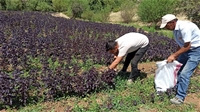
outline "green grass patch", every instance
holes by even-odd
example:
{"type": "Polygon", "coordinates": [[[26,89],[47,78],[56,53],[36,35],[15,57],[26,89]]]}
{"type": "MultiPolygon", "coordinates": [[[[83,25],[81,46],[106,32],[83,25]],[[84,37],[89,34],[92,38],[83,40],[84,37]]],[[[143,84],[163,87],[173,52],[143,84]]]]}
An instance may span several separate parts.
{"type": "Polygon", "coordinates": [[[162,35],[166,36],[170,38],[173,38],[173,31],[171,31],[163,29],[155,29],[155,26],[141,25],[140,25],[133,23],[126,24],[122,23],[120,23],[121,25],[130,26],[134,26],[136,28],[140,28],[147,32],[152,33],[158,32],[161,36],[162,35]]]}

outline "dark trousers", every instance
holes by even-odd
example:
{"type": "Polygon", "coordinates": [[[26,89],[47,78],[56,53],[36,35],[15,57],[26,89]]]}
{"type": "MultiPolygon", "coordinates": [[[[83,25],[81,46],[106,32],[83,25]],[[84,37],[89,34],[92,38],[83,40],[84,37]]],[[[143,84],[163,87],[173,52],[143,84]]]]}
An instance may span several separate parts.
{"type": "Polygon", "coordinates": [[[135,51],[132,52],[127,54],[126,59],[125,57],[125,61],[123,67],[121,71],[126,72],[127,69],[131,61],[131,73],[129,77],[129,78],[133,78],[135,76],[139,75],[140,71],[139,73],[138,66],[138,64],[140,60],[146,52],[148,50],[149,46],[148,44],[146,47],[140,48],[135,51]]]}

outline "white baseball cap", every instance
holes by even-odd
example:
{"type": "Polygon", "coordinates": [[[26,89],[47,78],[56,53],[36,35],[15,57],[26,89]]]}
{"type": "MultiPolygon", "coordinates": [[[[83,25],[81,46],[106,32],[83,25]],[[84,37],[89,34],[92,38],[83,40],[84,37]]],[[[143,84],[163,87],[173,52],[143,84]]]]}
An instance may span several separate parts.
{"type": "Polygon", "coordinates": [[[162,17],[162,22],[160,26],[160,28],[164,28],[168,22],[173,20],[176,19],[175,15],[171,14],[166,14],[166,15],[162,17]]]}

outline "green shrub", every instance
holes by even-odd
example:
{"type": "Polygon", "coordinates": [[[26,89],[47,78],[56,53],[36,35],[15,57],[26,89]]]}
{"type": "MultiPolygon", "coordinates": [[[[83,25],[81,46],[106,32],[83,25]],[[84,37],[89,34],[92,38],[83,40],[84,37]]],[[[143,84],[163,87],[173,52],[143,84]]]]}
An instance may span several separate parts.
{"type": "Polygon", "coordinates": [[[6,8],[6,1],[4,0],[0,0],[0,10],[5,10],[6,8]]]}
{"type": "Polygon", "coordinates": [[[125,0],[103,0],[104,4],[104,10],[109,10],[107,9],[114,10],[119,10],[120,8],[121,3],[119,2],[122,1],[123,2],[125,0]]]}
{"type": "Polygon", "coordinates": [[[46,2],[38,2],[38,4],[36,8],[37,11],[52,11],[53,10],[52,6],[51,6],[46,2]]]}
{"type": "Polygon", "coordinates": [[[94,12],[90,10],[85,10],[82,14],[81,16],[83,20],[84,19],[91,21],[94,14],[94,12]]]}
{"type": "Polygon", "coordinates": [[[13,1],[9,0],[5,0],[6,4],[6,10],[22,10],[22,1],[20,0],[11,0],[13,1]]]}
{"type": "Polygon", "coordinates": [[[135,14],[134,8],[135,10],[136,8],[135,9],[136,5],[134,1],[126,1],[128,2],[124,2],[121,6],[121,16],[125,23],[129,23],[132,22],[132,19],[135,14]]]}
{"type": "Polygon", "coordinates": [[[26,0],[28,1],[23,1],[24,9],[24,10],[33,11],[52,11],[53,9],[51,5],[51,2],[47,0],[26,0]]]}
{"type": "Polygon", "coordinates": [[[0,10],[3,10],[3,7],[0,3],[0,10]]]}
{"type": "Polygon", "coordinates": [[[125,3],[124,2],[124,0],[115,0],[115,2],[114,0],[115,4],[111,4],[112,7],[111,8],[113,12],[117,12],[121,10],[121,6],[120,8],[121,4],[125,3]]]}
{"type": "Polygon", "coordinates": [[[95,12],[98,12],[105,7],[105,5],[104,0],[89,0],[90,11],[91,10],[95,12]]]}
{"type": "Polygon", "coordinates": [[[102,11],[98,13],[94,13],[94,14],[91,19],[92,21],[99,22],[107,22],[109,17],[110,11],[109,11],[105,9],[103,10],[102,11]]]}
{"type": "Polygon", "coordinates": [[[86,0],[71,0],[70,5],[68,8],[67,14],[69,14],[67,15],[73,18],[81,18],[82,13],[84,13],[86,11],[91,11],[89,10],[88,1],[86,0]]]}
{"type": "Polygon", "coordinates": [[[141,21],[146,22],[153,22],[154,24],[160,21],[161,21],[161,17],[165,15],[166,14],[170,13],[174,13],[176,7],[177,1],[178,0],[142,0],[139,5],[137,15],[138,13],[138,15],[141,20],[141,21]]]}
{"type": "Polygon", "coordinates": [[[90,10],[91,9],[88,9],[83,12],[81,16],[82,18],[90,21],[99,22],[108,22],[109,16],[111,9],[108,7],[104,9],[102,9],[99,11],[98,12],[90,10]]]}
{"type": "Polygon", "coordinates": [[[119,2],[123,0],[89,0],[89,3],[88,3],[90,7],[90,10],[94,11],[95,13],[103,10],[111,9],[111,10],[115,8],[116,10],[116,7],[119,7],[121,2],[119,2]]]}
{"type": "Polygon", "coordinates": [[[180,0],[181,5],[180,3],[179,7],[179,11],[182,12],[183,12],[187,15],[188,19],[190,19],[200,27],[200,18],[199,20],[200,16],[200,6],[199,8],[200,4],[200,1],[198,0],[180,0]]]}
{"type": "Polygon", "coordinates": [[[38,4],[38,0],[30,0],[27,2],[25,2],[25,9],[24,10],[32,11],[36,10],[37,4],[38,4]]]}
{"type": "Polygon", "coordinates": [[[52,0],[52,5],[54,9],[54,11],[60,12],[63,11],[67,11],[67,10],[70,5],[70,0],[52,0]]]}
{"type": "Polygon", "coordinates": [[[73,17],[71,18],[81,18],[81,14],[83,13],[84,9],[82,4],[80,3],[82,2],[73,2],[72,5],[71,9],[72,11],[73,17]]]}

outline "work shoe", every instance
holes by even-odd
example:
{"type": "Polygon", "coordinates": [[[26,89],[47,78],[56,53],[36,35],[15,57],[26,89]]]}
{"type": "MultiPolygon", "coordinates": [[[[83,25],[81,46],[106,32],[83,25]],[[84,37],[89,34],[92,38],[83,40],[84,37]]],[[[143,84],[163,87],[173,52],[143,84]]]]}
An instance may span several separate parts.
{"type": "Polygon", "coordinates": [[[129,79],[133,79],[135,80],[141,75],[138,73],[133,74],[132,71],[129,76],[129,79]]]}
{"type": "Polygon", "coordinates": [[[128,72],[124,71],[119,71],[118,74],[126,74],[128,72]]]}
{"type": "Polygon", "coordinates": [[[127,84],[127,85],[131,85],[133,82],[133,80],[132,79],[128,79],[127,84]]]}
{"type": "Polygon", "coordinates": [[[170,99],[170,102],[174,104],[177,104],[178,105],[183,103],[183,99],[182,101],[180,98],[175,97],[172,99],[170,99]]]}

